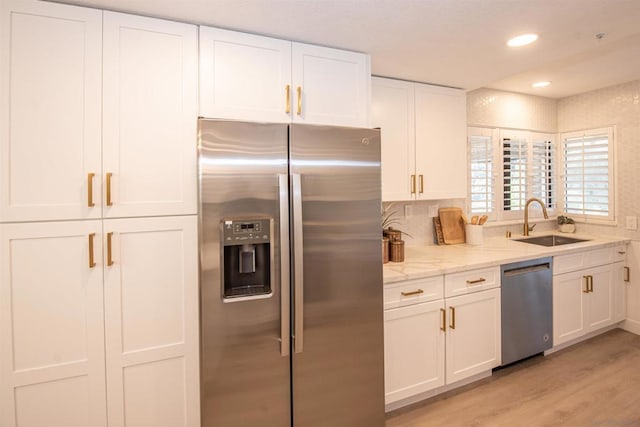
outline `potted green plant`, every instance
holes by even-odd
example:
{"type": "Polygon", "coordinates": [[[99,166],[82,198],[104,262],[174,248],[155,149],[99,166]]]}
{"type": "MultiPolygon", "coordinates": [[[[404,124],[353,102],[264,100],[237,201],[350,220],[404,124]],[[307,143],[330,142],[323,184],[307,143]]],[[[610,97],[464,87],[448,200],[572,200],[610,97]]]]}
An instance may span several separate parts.
{"type": "Polygon", "coordinates": [[[571,218],[567,216],[563,215],[559,215],[557,218],[557,221],[559,225],[559,231],[561,232],[568,233],[572,233],[576,231],[575,221],[571,218]]]}

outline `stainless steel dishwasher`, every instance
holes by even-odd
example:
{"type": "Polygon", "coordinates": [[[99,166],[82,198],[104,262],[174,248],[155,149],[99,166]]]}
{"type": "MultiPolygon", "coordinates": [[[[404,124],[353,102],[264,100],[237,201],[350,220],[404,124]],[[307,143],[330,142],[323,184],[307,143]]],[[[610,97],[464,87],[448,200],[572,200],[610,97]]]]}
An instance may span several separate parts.
{"type": "Polygon", "coordinates": [[[502,340],[502,366],[542,352],[552,347],[553,326],[552,317],[552,257],[501,265],[501,306],[502,340]]]}

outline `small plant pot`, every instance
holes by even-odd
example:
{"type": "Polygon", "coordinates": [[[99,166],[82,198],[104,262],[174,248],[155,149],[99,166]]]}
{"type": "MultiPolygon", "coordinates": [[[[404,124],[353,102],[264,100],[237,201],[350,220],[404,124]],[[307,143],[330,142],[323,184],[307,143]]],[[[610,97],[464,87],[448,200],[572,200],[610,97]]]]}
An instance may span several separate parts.
{"type": "Polygon", "coordinates": [[[387,237],[383,237],[382,240],[382,253],[383,263],[388,263],[389,261],[389,238],[387,237]]]}
{"type": "Polygon", "coordinates": [[[576,229],[576,228],[575,224],[561,224],[559,227],[559,231],[565,233],[574,233],[576,229]]]}

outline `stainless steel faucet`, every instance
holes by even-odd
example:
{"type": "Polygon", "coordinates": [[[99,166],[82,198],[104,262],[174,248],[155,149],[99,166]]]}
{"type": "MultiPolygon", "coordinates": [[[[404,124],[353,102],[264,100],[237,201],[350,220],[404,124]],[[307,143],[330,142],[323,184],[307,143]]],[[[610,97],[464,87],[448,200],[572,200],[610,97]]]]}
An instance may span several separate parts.
{"type": "Polygon", "coordinates": [[[525,236],[529,236],[529,232],[532,230],[535,225],[529,228],[528,214],[529,206],[532,202],[537,202],[541,205],[543,213],[544,218],[548,220],[548,216],[546,208],[544,204],[541,199],[535,198],[531,198],[526,201],[524,212],[524,216],[523,235],[525,236]]]}

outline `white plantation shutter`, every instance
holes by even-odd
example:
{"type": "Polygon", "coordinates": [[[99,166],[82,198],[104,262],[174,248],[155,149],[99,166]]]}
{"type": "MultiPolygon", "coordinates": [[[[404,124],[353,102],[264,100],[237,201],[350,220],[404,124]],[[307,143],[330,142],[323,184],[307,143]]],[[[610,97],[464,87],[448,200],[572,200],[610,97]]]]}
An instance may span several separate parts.
{"type": "Polygon", "coordinates": [[[531,143],[531,159],[529,173],[530,193],[531,197],[536,197],[543,201],[546,208],[552,209],[556,206],[555,193],[555,173],[554,168],[555,158],[555,150],[552,141],[544,140],[533,140],[531,143]]]}
{"type": "Polygon", "coordinates": [[[469,143],[469,169],[470,209],[472,214],[492,214],[495,209],[495,200],[493,176],[494,172],[493,159],[493,141],[491,135],[478,135],[470,134],[468,139],[469,143]]]}
{"type": "Polygon", "coordinates": [[[519,211],[524,209],[525,204],[527,197],[527,170],[528,158],[527,141],[523,139],[504,138],[502,143],[503,173],[503,211],[519,211]]]}
{"type": "Polygon", "coordinates": [[[563,187],[564,195],[564,209],[568,214],[586,219],[590,217],[607,220],[613,220],[613,168],[612,129],[600,129],[579,134],[569,134],[563,135],[563,169],[564,183],[563,187]]]}

